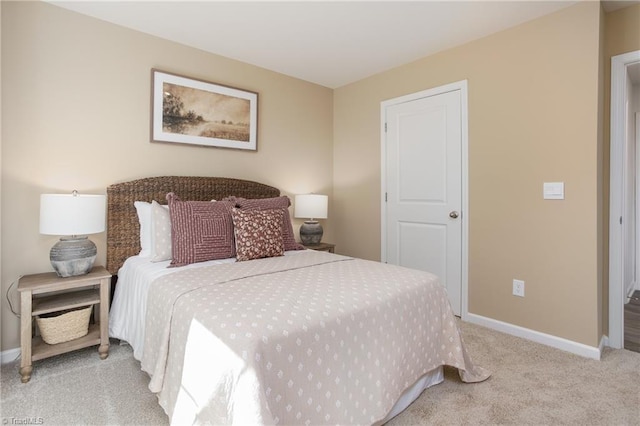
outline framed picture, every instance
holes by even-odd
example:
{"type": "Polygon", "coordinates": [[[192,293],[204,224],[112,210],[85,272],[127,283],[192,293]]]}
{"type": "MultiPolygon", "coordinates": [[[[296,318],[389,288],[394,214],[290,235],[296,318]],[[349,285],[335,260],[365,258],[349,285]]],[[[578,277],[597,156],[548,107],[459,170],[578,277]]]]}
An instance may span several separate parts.
{"type": "Polygon", "coordinates": [[[152,105],[151,138],[152,142],[167,142],[249,150],[257,151],[257,108],[258,94],[256,93],[152,69],[152,105]]]}

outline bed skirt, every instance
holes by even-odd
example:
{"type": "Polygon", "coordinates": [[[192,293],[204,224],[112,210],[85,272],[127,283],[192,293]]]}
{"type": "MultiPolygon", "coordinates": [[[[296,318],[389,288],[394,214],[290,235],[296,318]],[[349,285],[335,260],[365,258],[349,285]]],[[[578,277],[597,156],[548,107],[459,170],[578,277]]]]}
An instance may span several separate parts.
{"type": "Polygon", "coordinates": [[[424,375],[412,386],[405,391],[385,418],[377,424],[384,424],[403,411],[420,396],[423,391],[444,381],[444,368],[441,366],[424,375]]]}

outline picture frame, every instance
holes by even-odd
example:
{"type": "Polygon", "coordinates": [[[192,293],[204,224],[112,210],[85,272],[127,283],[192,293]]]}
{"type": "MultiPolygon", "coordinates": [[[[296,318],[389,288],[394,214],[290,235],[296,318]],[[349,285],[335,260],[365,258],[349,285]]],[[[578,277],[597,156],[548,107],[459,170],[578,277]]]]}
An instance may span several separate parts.
{"type": "Polygon", "coordinates": [[[152,99],[151,142],[162,142],[188,144],[257,151],[258,99],[257,93],[219,84],[152,69],[152,99]]]}

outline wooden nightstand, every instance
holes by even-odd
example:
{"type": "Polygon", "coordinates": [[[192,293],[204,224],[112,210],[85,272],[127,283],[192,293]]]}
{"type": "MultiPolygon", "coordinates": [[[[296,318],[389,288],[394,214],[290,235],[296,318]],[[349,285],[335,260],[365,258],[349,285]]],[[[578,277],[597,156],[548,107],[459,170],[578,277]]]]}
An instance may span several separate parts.
{"type": "Polygon", "coordinates": [[[319,244],[313,245],[305,245],[303,244],[305,248],[314,250],[319,251],[326,251],[332,253],[336,252],[335,251],[335,244],[320,242],[319,244]]]}
{"type": "Polygon", "coordinates": [[[55,272],[27,275],[20,278],[17,289],[20,294],[21,306],[21,362],[20,369],[21,379],[24,384],[30,380],[32,371],[32,362],[60,354],[94,345],[100,345],[98,349],[101,359],[107,358],[109,346],[108,325],[108,317],[111,274],[102,266],[95,266],[90,273],[79,276],[60,278],[55,272]],[[99,324],[90,324],[88,334],[77,339],[52,345],[45,343],[40,336],[32,337],[32,321],[34,316],[69,309],[90,306],[99,304],[99,324]],[[57,293],[63,290],[67,292],[57,293]]]}

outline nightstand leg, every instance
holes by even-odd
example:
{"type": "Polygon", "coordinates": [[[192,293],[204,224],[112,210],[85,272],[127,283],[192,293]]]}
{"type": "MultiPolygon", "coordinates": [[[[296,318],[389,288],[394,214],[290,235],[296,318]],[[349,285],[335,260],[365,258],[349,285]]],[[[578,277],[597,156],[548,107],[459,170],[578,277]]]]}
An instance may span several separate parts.
{"type": "Polygon", "coordinates": [[[21,382],[24,383],[30,382],[29,381],[31,377],[33,367],[31,365],[25,367],[21,367],[19,371],[22,377],[21,378],[21,382]]]}
{"type": "Polygon", "coordinates": [[[106,359],[108,356],[109,345],[102,345],[102,343],[99,347],[98,351],[101,359],[106,359]]]}
{"type": "Polygon", "coordinates": [[[105,359],[108,357],[109,343],[109,330],[108,319],[109,307],[110,285],[110,277],[101,280],[100,291],[100,335],[101,343],[98,350],[101,359],[105,359]]]}
{"type": "Polygon", "coordinates": [[[30,380],[32,371],[32,291],[22,291],[21,296],[21,352],[20,371],[22,383],[26,383],[30,380]]]}

